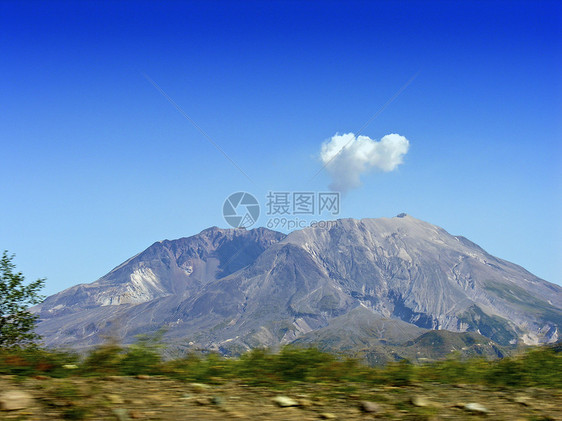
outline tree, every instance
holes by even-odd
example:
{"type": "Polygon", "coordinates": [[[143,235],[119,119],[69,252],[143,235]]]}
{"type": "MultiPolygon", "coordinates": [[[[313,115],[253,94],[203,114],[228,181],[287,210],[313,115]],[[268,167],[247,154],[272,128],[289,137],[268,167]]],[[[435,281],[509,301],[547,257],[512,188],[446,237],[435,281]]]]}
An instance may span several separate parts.
{"type": "Polygon", "coordinates": [[[35,325],[38,317],[27,310],[29,306],[40,303],[45,298],[37,293],[44,285],[44,279],[39,279],[25,286],[23,273],[19,272],[15,273],[15,266],[12,262],[14,255],[9,256],[7,251],[4,251],[0,260],[0,348],[16,347],[30,345],[41,337],[34,332],[35,325]]]}

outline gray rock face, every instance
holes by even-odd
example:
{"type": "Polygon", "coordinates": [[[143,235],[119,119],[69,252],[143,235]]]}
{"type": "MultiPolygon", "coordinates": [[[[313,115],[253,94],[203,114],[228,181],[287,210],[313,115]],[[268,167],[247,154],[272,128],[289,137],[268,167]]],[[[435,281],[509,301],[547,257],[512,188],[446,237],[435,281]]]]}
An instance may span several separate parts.
{"type": "Polygon", "coordinates": [[[562,322],[562,288],[540,279],[518,266],[490,255],[464,237],[450,235],[444,229],[403,214],[394,218],[338,220],[330,229],[308,228],[286,235],[263,228],[251,230],[228,230],[210,228],[193,237],[155,243],[145,251],[125,262],[94,283],[75,286],[50,297],[34,309],[41,316],[38,330],[47,345],[81,347],[99,343],[104,335],[111,335],[130,343],[136,334],[148,333],[166,326],[165,340],[182,348],[211,348],[227,353],[237,353],[256,346],[273,346],[312,337],[333,341],[346,337],[345,343],[369,345],[373,339],[395,342],[413,339],[428,329],[477,332],[501,344],[553,342],[559,339],[562,322]]]}

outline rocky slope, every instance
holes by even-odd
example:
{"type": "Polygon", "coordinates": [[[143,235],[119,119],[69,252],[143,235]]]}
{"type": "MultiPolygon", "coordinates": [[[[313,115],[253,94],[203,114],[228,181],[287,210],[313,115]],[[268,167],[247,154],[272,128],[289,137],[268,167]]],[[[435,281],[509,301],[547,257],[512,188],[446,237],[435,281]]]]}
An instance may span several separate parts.
{"type": "Polygon", "coordinates": [[[81,347],[97,343],[108,334],[130,343],[136,334],[153,332],[163,327],[167,329],[165,340],[179,348],[211,348],[227,353],[237,353],[256,346],[274,346],[316,336],[320,343],[324,337],[341,349],[352,344],[366,346],[377,341],[396,343],[415,339],[429,329],[476,332],[500,344],[551,342],[559,339],[562,322],[562,288],[540,279],[518,266],[490,255],[466,238],[449,234],[441,228],[406,215],[391,218],[338,220],[331,228],[308,228],[286,235],[262,228],[251,230],[226,230],[212,228],[192,237],[156,243],[140,254],[128,260],[94,283],[76,286],[50,297],[34,309],[40,316],[39,332],[47,345],[81,347]]]}
{"type": "Polygon", "coordinates": [[[126,261],[95,282],[75,286],[49,297],[41,304],[32,309],[42,317],[39,329],[47,345],[69,345],[79,347],[99,343],[102,335],[120,335],[129,336],[161,328],[163,318],[167,318],[171,310],[190,297],[197,294],[205,284],[230,274],[251,263],[268,247],[284,238],[284,234],[262,228],[250,231],[221,229],[215,227],[204,230],[196,236],[170,241],[158,241],[144,251],[126,261]]]}
{"type": "Polygon", "coordinates": [[[444,330],[427,330],[399,320],[387,319],[376,314],[363,307],[358,307],[345,315],[332,319],[326,327],[307,333],[292,342],[297,346],[314,346],[325,352],[334,353],[344,353],[372,366],[383,366],[390,362],[404,359],[418,363],[425,363],[429,361],[442,359],[454,352],[459,358],[482,357],[493,359],[509,355],[512,349],[499,345],[484,336],[474,332],[452,332],[444,330]]]}

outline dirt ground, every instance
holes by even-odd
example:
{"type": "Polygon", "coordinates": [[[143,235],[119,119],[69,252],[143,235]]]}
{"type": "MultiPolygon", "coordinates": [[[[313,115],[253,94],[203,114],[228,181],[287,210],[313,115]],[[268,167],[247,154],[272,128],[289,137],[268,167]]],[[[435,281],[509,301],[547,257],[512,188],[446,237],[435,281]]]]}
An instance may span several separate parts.
{"type": "Polygon", "coordinates": [[[35,420],[85,419],[98,420],[227,420],[232,419],[255,420],[290,420],[301,421],[325,419],[342,420],[397,419],[424,420],[475,420],[479,419],[502,420],[562,420],[562,390],[530,389],[494,389],[481,386],[459,385],[422,384],[399,387],[344,384],[295,384],[280,389],[253,387],[236,383],[209,385],[182,382],[162,377],[138,376],[141,378],[125,377],[51,379],[44,377],[20,379],[9,376],[0,377],[0,406],[12,405],[20,409],[0,410],[0,419],[35,420]],[[13,392],[23,392],[18,405],[17,398],[13,392]],[[2,399],[14,400],[3,404],[2,399]]]}

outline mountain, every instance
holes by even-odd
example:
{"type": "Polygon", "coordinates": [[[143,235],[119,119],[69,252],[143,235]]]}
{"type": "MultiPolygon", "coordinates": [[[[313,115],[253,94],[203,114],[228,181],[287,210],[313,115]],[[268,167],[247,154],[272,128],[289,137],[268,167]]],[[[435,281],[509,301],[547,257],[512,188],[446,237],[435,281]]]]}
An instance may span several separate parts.
{"type": "Polygon", "coordinates": [[[414,347],[416,356],[425,343],[422,337],[436,330],[438,336],[457,343],[452,348],[470,348],[486,336],[490,348],[483,354],[496,353],[495,343],[505,346],[558,341],[562,324],[562,288],[538,278],[519,266],[492,256],[464,237],[451,235],[442,228],[402,214],[393,218],[337,220],[323,228],[306,228],[286,235],[263,228],[250,230],[210,228],[192,237],[155,243],[143,252],[128,260],[94,283],[72,287],[48,298],[32,310],[39,314],[38,331],[48,346],[86,347],[99,343],[108,334],[128,343],[138,334],[166,328],[165,341],[180,349],[206,348],[233,355],[257,346],[275,346],[288,343],[302,344],[315,343],[327,349],[364,352],[381,346],[387,356],[391,347],[414,347]],[[442,331],[472,332],[459,337],[442,331]],[[472,344],[460,346],[465,339],[472,344]]]}
{"type": "Polygon", "coordinates": [[[82,347],[99,343],[104,335],[123,335],[127,337],[161,328],[164,320],[185,300],[197,295],[204,285],[249,265],[268,247],[284,238],[284,234],[262,228],[251,230],[228,230],[212,227],[195,236],[171,241],[158,241],[144,251],[126,261],[95,282],[88,284],[76,285],[50,297],[32,310],[41,316],[39,329],[47,345],[82,347]]]}

